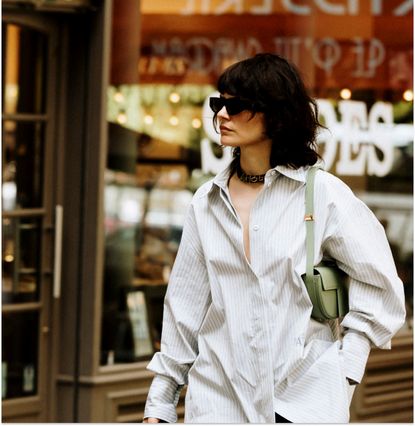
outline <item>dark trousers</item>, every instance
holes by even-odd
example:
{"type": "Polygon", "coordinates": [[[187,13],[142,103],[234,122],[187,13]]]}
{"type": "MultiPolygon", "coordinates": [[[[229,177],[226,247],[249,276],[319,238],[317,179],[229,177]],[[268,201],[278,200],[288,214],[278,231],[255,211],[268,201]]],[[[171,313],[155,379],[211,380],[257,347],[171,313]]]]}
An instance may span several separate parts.
{"type": "Polygon", "coordinates": [[[290,421],[281,416],[277,413],[275,413],[275,423],[291,423],[290,421]]]}

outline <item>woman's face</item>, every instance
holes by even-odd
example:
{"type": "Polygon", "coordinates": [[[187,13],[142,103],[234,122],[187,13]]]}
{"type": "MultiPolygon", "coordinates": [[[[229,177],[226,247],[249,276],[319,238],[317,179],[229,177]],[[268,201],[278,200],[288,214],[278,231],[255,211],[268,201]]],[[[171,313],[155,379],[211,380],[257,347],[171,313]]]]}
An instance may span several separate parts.
{"type": "MultiPolygon", "coordinates": [[[[217,120],[219,125],[221,138],[221,144],[225,146],[240,147],[261,143],[269,139],[265,133],[264,113],[258,111],[254,116],[250,110],[245,110],[235,115],[229,115],[225,106],[217,113],[217,120]]],[[[223,97],[228,99],[234,97],[224,93],[223,97]]]]}

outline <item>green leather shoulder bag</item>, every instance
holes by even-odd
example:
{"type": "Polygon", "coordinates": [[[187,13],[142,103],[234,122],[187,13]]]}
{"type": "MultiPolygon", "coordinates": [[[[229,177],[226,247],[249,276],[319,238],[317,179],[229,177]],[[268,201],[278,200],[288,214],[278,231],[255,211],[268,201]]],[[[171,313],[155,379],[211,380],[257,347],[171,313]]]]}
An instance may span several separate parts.
{"type": "Polygon", "coordinates": [[[312,317],[320,321],[332,320],[346,315],[349,309],[348,302],[348,278],[346,274],[338,268],[335,262],[322,262],[318,265],[314,267],[314,180],[318,167],[314,166],[308,170],[306,184],[306,213],[304,218],[306,225],[306,273],[302,277],[313,305],[312,317]]]}

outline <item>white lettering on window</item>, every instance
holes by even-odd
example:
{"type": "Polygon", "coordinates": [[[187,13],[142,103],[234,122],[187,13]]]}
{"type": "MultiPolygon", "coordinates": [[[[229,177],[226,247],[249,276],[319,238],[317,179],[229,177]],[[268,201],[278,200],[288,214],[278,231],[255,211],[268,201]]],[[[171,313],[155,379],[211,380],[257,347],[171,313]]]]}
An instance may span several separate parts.
{"type": "Polygon", "coordinates": [[[186,5],[180,12],[183,15],[191,15],[195,13],[195,0],[187,0],[186,5]]]}
{"type": "MultiPolygon", "coordinates": [[[[275,53],[276,53],[289,59],[295,63],[299,63],[300,59],[300,53],[302,44],[304,39],[300,37],[275,37],[273,40],[275,48],[275,53]]],[[[306,39],[305,44],[308,42],[308,46],[312,46],[312,39],[306,39]]]]}
{"type": "Polygon", "coordinates": [[[351,15],[358,15],[359,11],[359,0],[349,0],[348,7],[350,16],[351,15]]]}
{"type": "MultiPolygon", "coordinates": [[[[196,0],[187,0],[186,6],[180,11],[180,14],[185,15],[191,15],[196,13],[196,0]]],[[[200,0],[201,3],[200,8],[200,13],[203,14],[207,14],[211,13],[211,0],[200,0]]]]}
{"type": "MultiPolygon", "coordinates": [[[[297,15],[310,15],[318,10],[329,15],[345,16],[346,15],[358,15],[360,12],[360,7],[361,1],[365,2],[370,1],[370,11],[373,16],[380,16],[383,12],[383,0],[343,0],[343,4],[336,3],[331,0],[318,0],[310,1],[311,5],[304,5],[304,0],[281,0],[282,5],[287,11],[297,15]]],[[[237,13],[235,14],[250,13],[256,15],[270,15],[274,13],[274,5],[276,0],[258,0],[258,2],[262,1],[262,3],[257,5],[249,5],[250,2],[244,2],[244,0],[222,0],[222,3],[216,4],[216,9],[211,0],[186,0],[186,6],[179,12],[184,15],[190,15],[198,13],[205,14],[214,14],[237,13]]],[[[413,8],[413,0],[403,0],[392,12],[392,16],[403,16],[408,14],[413,8]]]]}
{"type": "MultiPolygon", "coordinates": [[[[239,38],[223,37],[212,39],[205,37],[193,37],[185,39],[176,36],[169,39],[156,39],[152,41],[152,51],[145,62],[142,57],[140,69],[150,75],[164,72],[168,75],[178,75],[186,73],[189,69],[204,75],[211,73],[220,74],[223,70],[224,65],[240,60],[264,51],[259,39],[255,37],[243,37],[239,38]]],[[[333,72],[334,67],[340,63],[345,57],[353,59],[351,73],[354,78],[364,78],[371,79],[375,78],[380,67],[385,66],[386,48],[380,40],[375,38],[364,40],[360,38],[355,38],[352,45],[344,47],[347,53],[343,54],[343,48],[339,41],[329,37],[315,40],[310,37],[296,37],[274,37],[272,41],[274,45],[274,52],[283,56],[296,64],[300,64],[303,61],[310,61],[329,75],[333,72]]],[[[392,72],[392,69],[396,68],[398,52],[389,52],[390,79],[404,78],[406,83],[411,85],[411,75],[406,71],[392,72]]]]}
{"type": "Polygon", "coordinates": [[[331,3],[326,0],[315,0],[315,3],[319,6],[322,11],[328,14],[337,15],[345,15],[346,13],[346,9],[344,5],[334,4],[331,3]]]}
{"type": "Polygon", "coordinates": [[[308,6],[301,6],[297,4],[295,4],[290,0],[282,0],[283,5],[285,6],[287,10],[296,14],[301,15],[309,15],[311,12],[311,8],[308,6]]]}
{"type": "Polygon", "coordinates": [[[356,68],[353,72],[353,76],[358,77],[362,77],[371,78],[375,76],[376,70],[383,62],[385,58],[385,49],[383,43],[378,39],[374,38],[368,41],[368,45],[365,45],[365,42],[360,38],[354,38],[355,46],[352,48],[356,56],[356,68]]]}
{"type": "Polygon", "coordinates": [[[261,15],[261,14],[265,15],[272,14],[273,10],[273,0],[263,0],[263,1],[262,5],[255,6],[252,6],[251,10],[252,14],[256,14],[261,15]]]}
{"type": "Polygon", "coordinates": [[[318,99],[318,108],[320,121],[324,124],[325,128],[320,131],[318,137],[318,145],[324,144],[324,150],[322,154],[324,160],[327,171],[333,167],[337,151],[337,143],[336,136],[339,132],[339,123],[337,122],[335,110],[331,102],[324,99],[318,99]]]}
{"type": "Polygon", "coordinates": [[[204,173],[210,173],[217,174],[227,166],[230,162],[232,158],[232,151],[229,149],[223,149],[223,154],[221,158],[216,157],[212,149],[212,142],[207,138],[203,138],[201,142],[201,151],[202,165],[202,169],[204,173]]]}
{"type": "Polygon", "coordinates": [[[209,62],[209,52],[213,51],[213,42],[205,37],[195,37],[187,40],[186,46],[188,53],[189,61],[189,66],[190,70],[199,72],[203,70],[204,73],[209,73],[213,71],[212,66],[212,62],[209,62]]]}
{"type": "Polygon", "coordinates": [[[393,153],[393,143],[390,131],[393,126],[393,109],[391,103],[380,102],[376,102],[372,107],[369,114],[369,124],[370,138],[373,143],[370,147],[368,155],[368,175],[384,176],[389,172],[392,167],[394,158],[393,153]],[[379,159],[376,153],[375,146],[382,152],[383,159],[379,159]]]}
{"type": "Polygon", "coordinates": [[[402,16],[408,14],[413,8],[413,0],[404,0],[393,12],[393,14],[396,16],[402,16]]]}
{"type": "Polygon", "coordinates": [[[323,38],[315,43],[312,49],[312,55],[314,63],[318,66],[326,71],[326,73],[330,74],[334,65],[338,62],[341,56],[341,48],[339,43],[335,39],[331,38],[323,38]]]}
{"type": "MultiPolygon", "coordinates": [[[[340,101],[338,107],[341,119],[337,120],[335,108],[331,101],[324,99],[318,99],[319,118],[327,128],[318,133],[317,140],[326,170],[334,169],[337,175],[373,175],[381,177],[387,175],[393,166],[395,146],[403,146],[412,140],[412,126],[394,125],[392,104],[379,101],[375,103],[368,113],[366,103],[359,101],[340,101]],[[338,153],[339,157],[336,165],[335,163],[338,153]]],[[[230,149],[224,149],[222,157],[218,158],[213,152],[212,143],[220,144],[220,134],[214,130],[212,120],[213,114],[210,110],[207,97],[204,104],[202,113],[203,119],[203,125],[206,135],[201,142],[202,169],[206,173],[219,173],[231,161],[232,153],[230,149]]],[[[219,96],[217,92],[210,96],[219,96]]]]}
{"type": "Polygon", "coordinates": [[[214,12],[214,13],[218,15],[226,13],[228,13],[232,11],[237,14],[242,14],[244,11],[243,4],[243,0],[224,0],[222,4],[220,4],[214,12]]]}
{"type": "Polygon", "coordinates": [[[356,101],[342,101],[338,103],[342,119],[342,127],[340,149],[340,159],[336,165],[336,172],[342,175],[363,175],[364,173],[367,154],[367,145],[360,146],[360,142],[359,137],[362,130],[367,128],[367,112],[365,103],[356,101]]]}
{"type": "Polygon", "coordinates": [[[383,10],[383,0],[372,0],[371,9],[372,14],[375,15],[381,15],[383,10]]]}
{"type": "Polygon", "coordinates": [[[394,146],[401,144],[401,136],[398,128],[393,123],[393,112],[391,103],[379,102],[374,103],[368,115],[366,103],[358,101],[340,101],[338,106],[341,116],[341,120],[337,122],[334,107],[329,101],[318,99],[318,104],[321,118],[328,130],[321,131],[318,137],[318,144],[324,144],[324,150],[322,154],[325,163],[326,169],[332,169],[337,152],[336,145],[339,144],[340,156],[335,168],[337,175],[368,175],[385,176],[392,168],[394,156],[394,146]]]}

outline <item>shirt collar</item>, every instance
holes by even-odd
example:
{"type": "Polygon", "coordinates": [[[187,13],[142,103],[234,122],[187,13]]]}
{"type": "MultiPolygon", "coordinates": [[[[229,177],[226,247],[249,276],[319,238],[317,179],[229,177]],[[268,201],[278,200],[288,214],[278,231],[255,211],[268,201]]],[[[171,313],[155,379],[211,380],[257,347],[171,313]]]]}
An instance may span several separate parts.
{"type": "Polygon", "coordinates": [[[296,169],[281,165],[277,165],[274,169],[275,170],[281,174],[291,179],[304,183],[306,182],[306,174],[308,167],[309,166],[298,167],[300,168],[296,169]]]}
{"type": "Polygon", "coordinates": [[[227,188],[229,178],[230,178],[231,165],[229,163],[229,165],[214,177],[213,183],[217,186],[223,189],[227,188]]]}
{"type": "MultiPolygon", "coordinates": [[[[297,181],[302,183],[306,183],[306,179],[307,171],[310,166],[304,166],[297,169],[291,168],[287,166],[279,165],[270,170],[275,170],[279,173],[289,178],[297,181]]],[[[214,177],[213,183],[220,188],[224,189],[227,187],[230,174],[230,164],[214,177]]],[[[212,185],[209,191],[211,191],[214,185],[212,185]]]]}

